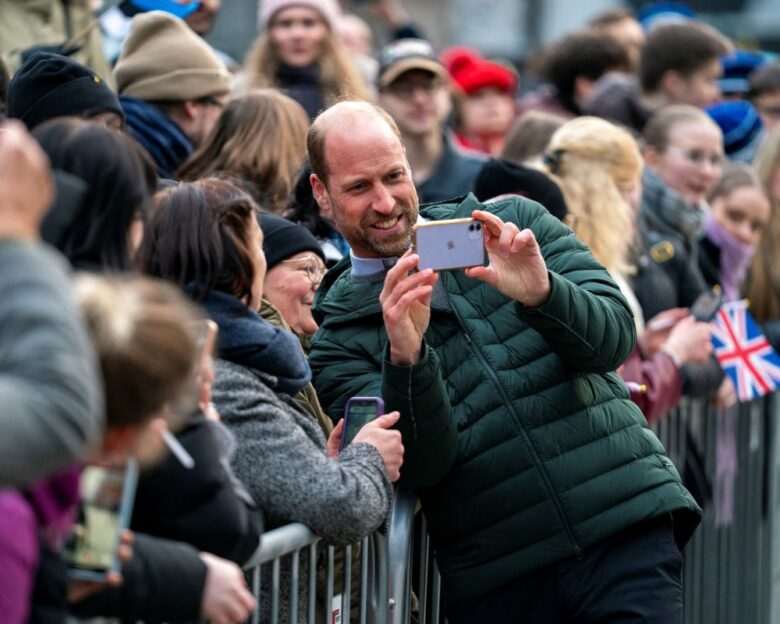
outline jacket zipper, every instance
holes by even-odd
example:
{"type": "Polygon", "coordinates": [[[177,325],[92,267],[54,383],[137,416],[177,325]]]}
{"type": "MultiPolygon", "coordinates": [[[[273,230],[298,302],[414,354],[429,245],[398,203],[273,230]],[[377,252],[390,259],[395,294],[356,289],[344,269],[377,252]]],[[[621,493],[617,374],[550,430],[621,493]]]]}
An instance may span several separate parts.
{"type": "Polygon", "coordinates": [[[525,428],[519,418],[500,381],[480,350],[472,340],[466,327],[450,298],[450,304],[462,330],[466,340],[472,350],[478,358],[483,368],[488,374],[494,385],[498,390],[502,400],[512,415],[519,428],[527,447],[530,451],[534,461],[537,466],[554,503],[566,533],[573,547],[575,557],[580,561],[582,557],[582,550],[579,546],[564,512],[562,504],[556,493],[549,475],[540,458],[525,428]]]}

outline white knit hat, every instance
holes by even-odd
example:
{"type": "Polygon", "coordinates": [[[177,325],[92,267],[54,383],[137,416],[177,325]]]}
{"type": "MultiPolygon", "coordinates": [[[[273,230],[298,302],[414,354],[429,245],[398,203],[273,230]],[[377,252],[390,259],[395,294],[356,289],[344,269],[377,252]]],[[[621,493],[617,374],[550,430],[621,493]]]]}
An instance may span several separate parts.
{"type": "Polygon", "coordinates": [[[320,13],[331,31],[332,33],[341,13],[341,10],[337,0],[260,0],[258,6],[258,30],[266,29],[273,16],[279,11],[291,7],[298,6],[315,9],[320,13]]]}

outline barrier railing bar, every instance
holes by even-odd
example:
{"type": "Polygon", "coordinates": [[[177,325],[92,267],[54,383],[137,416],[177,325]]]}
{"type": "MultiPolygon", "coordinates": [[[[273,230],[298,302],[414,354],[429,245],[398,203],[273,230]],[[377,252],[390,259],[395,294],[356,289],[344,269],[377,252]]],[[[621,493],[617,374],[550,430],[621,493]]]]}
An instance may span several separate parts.
{"type": "Polygon", "coordinates": [[[272,563],[271,607],[271,624],[278,624],[279,611],[280,583],[280,559],[276,558],[272,563]]]}
{"type": "Polygon", "coordinates": [[[309,582],[308,611],[308,624],[315,624],[316,616],[316,601],[317,567],[317,548],[316,543],[309,544],[309,582]]]}
{"type": "Polygon", "coordinates": [[[298,622],[298,601],[299,579],[299,556],[300,550],[295,550],[291,556],[291,576],[289,622],[292,624],[298,622]]]}

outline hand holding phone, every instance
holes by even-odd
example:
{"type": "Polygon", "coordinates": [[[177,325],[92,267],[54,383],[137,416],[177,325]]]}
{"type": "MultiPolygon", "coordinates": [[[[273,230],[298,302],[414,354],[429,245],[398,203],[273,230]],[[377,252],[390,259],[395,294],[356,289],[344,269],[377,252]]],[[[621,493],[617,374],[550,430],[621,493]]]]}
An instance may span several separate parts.
{"type": "Polygon", "coordinates": [[[400,468],[403,462],[404,449],[399,431],[391,429],[401,415],[397,412],[381,414],[384,410],[384,404],[382,400],[376,397],[354,397],[349,400],[345,410],[342,438],[342,449],[351,442],[358,442],[370,444],[376,448],[383,460],[388,478],[394,482],[400,477],[400,468]]]}
{"type": "Polygon", "coordinates": [[[426,222],[414,226],[414,248],[420,259],[418,265],[419,270],[429,268],[436,271],[459,269],[483,265],[485,256],[484,245],[484,230],[480,222],[470,218],[426,222]]]}
{"type": "Polygon", "coordinates": [[[129,460],[125,468],[111,468],[95,465],[87,465],[82,472],[79,484],[79,501],[76,520],[62,554],[68,566],[68,573],[71,578],[94,581],[107,582],[113,574],[119,573],[121,566],[119,551],[122,534],[129,525],[136,489],[138,470],[134,460],[129,460]]]}
{"type": "Polygon", "coordinates": [[[341,439],[340,450],[352,442],[355,437],[364,426],[384,413],[384,403],[382,399],[377,397],[352,397],[348,401],[345,407],[343,419],[344,422],[341,439]]]}

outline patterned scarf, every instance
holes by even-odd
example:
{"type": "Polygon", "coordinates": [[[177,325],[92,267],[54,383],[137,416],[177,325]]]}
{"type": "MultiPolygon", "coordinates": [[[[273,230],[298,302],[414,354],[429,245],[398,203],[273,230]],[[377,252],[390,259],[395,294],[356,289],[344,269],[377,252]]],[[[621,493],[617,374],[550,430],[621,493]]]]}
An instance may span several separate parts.
{"type": "Polygon", "coordinates": [[[690,253],[694,242],[701,230],[706,214],[702,206],[691,204],[685,200],[675,191],[669,187],[652,171],[646,166],[643,175],[643,185],[641,211],[651,229],[665,235],[671,235],[680,240],[690,253]]]}

